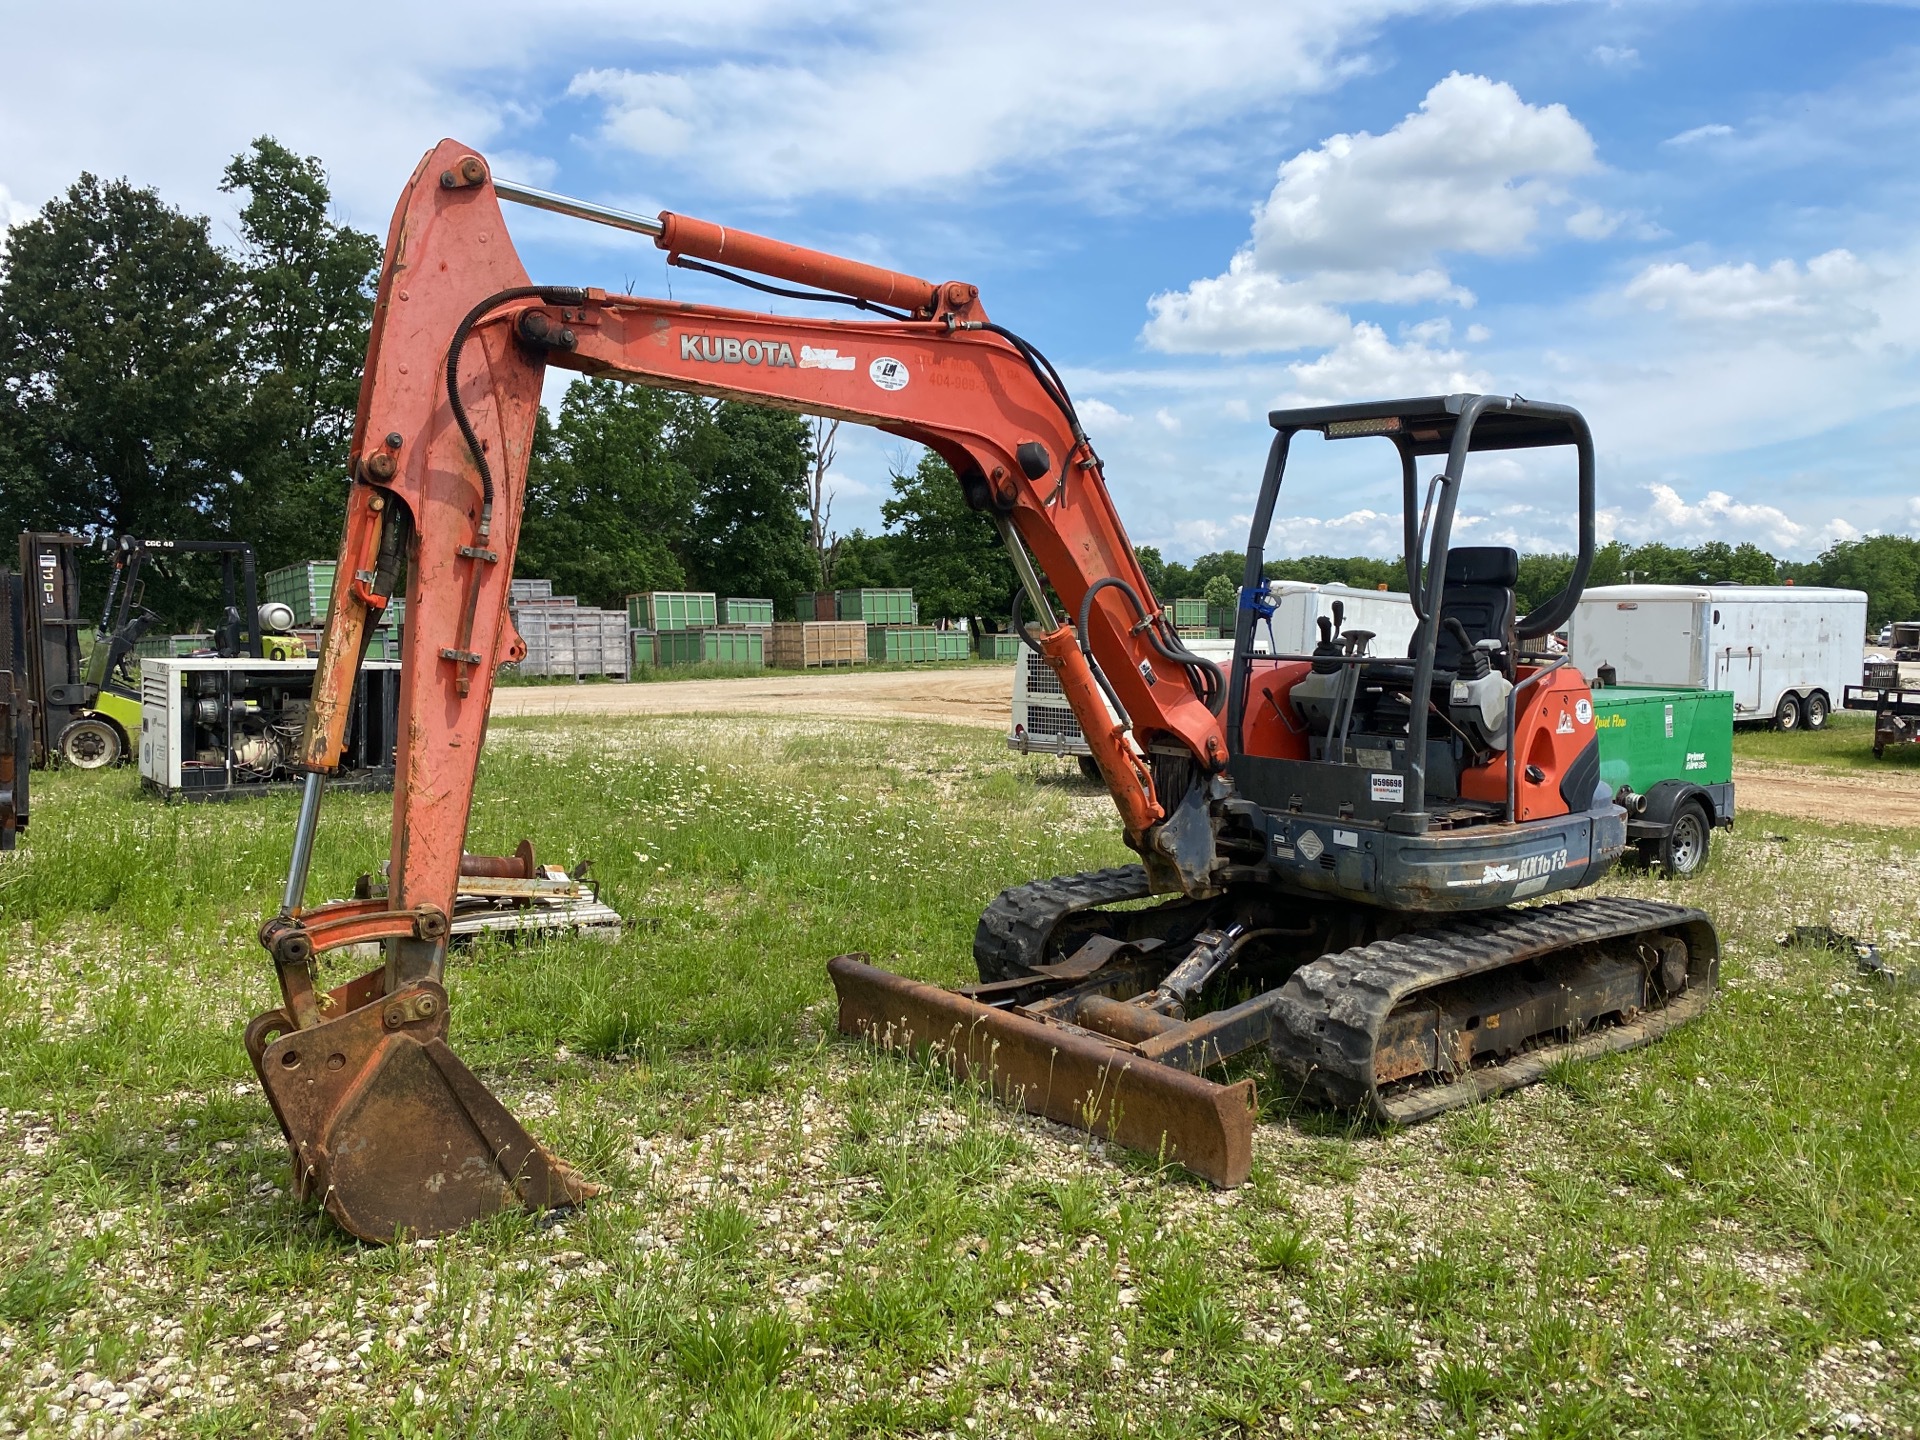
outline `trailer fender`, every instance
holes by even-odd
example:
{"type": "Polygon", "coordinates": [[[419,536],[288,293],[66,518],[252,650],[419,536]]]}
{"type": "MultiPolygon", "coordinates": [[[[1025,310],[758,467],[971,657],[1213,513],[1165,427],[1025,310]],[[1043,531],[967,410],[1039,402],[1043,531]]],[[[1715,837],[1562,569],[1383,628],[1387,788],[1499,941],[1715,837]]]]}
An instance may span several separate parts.
{"type": "Polygon", "coordinates": [[[1670,779],[1657,782],[1646,793],[1644,807],[1629,820],[1629,838],[1635,840],[1659,838],[1667,834],[1676,811],[1687,800],[1696,800],[1705,807],[1711,825],[1721,828],[1730,827],[1734,817],[1734,788],[1732,782],[1705,785],[1683,780],[1670,779]]]}

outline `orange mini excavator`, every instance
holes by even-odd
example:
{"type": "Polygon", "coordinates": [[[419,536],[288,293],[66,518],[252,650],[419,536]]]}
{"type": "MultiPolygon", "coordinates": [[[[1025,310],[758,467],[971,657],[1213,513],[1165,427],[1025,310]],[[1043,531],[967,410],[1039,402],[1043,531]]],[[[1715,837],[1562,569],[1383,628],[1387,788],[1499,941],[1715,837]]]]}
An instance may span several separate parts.
{"type": "Polygon", "coordinates": [[[1252,1079],[1213,1079],[1232,1056],[1260,1052],[1295,1096],[1407,1121],[1531,1080],[1554,1058],[1640,1044],[1700,1012],[1715,983],[1718,941],[1704,914],[1658,903],[1603,898],[1515,908],[1515,902],[1594,884],[1624,849],[1625,815],[1601,786],[1588,686],[1562,659],[1530,653],[1577,601],[1593,548],[1593,444],[1578,413],[1552,404],[1464,395],[1280,413],[1254,519],[1233,660],[1225,671],[1185,647],[1143,577],[1063,382],[1033,345],[989,320],[973,285],[928,281],[679,215],[629,215],[500,181],[468,148],[446,140],[425,157],[400,200],[389,235],[352,446],[349,508],[303,747],[308,776],[282,911],[262,927],[284,1003],[251,1022],[246,1045],[292,1149],[295,1182],[357,1236],[436,1235],[501,1208],[573,1205],[594,1189],[536,1142],[447,1047],[446,942],[461,874],[511,874],[516,860],[462,853],[495,668],[525,653],[506,612],[530,449],[546,366],[860,422],[933,448],[1004,540],[1038,621],[1020,631],[1070,700],[1140,864],[1017,886],[992,902],[975,936],[981,984],[950,992],[840,957],[830,963],[844,1032],[933,1049],[1013,1102],[1172,1159],[1222,1186],[1246,1179],[1255,1113],[1252,1079]],[[1293,436],[1384,437],[1402,462],[1408,593],[1418,622],[1408,655],[1373,655],[1369,635],[1328,625],[1311,655],[1260,653],[1254,635],[1270,603],[1261,558],[1293,436]],[[375,620],[404,575],[407,612],[389,885],[383,897],[306,907],[304,895],[324,776],[338,764],[357,669],[375,620]],[[503,198],[651,236],[670,260],[788,298],[852,305],[870,319],[795,318],[528,282],[502,222],[503,198]],[[1513,551],[1448,546],[1468,455],[1490,448],[1570,446],[1578,464],[1579,559],[1563,593],[1517,616],[1513,551]],[[318,988],[315,956],[365,940],[385,945],[384,966],[328,992],[318,988]],[[1421,499],[1419,459],[1444,457],[1421,499]]]}

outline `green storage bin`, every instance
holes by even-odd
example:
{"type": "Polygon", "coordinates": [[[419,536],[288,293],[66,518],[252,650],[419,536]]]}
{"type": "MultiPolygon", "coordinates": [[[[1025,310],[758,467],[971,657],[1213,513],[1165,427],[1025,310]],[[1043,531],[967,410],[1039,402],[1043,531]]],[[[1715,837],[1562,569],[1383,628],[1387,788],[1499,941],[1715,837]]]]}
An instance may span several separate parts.
{"type": "Polygon", "coordinates": [[[938,658],[943,661],[953,661],[964,660],[969,657],[969,638],[966,632],[957,630],[935,631],[938,658]]]}
{"type": "Polygon", "coordinates": [[[1232,636],[1237,622],[1237,614],[1234,606],[1208,604],[1206,625],[1223,636],[1232,636]]]}
{"type": "Polygon", "coordinates": [[[835,614],[837,619],[862,622],[872,626],[911,626],[917,623],[917,610],[911,589],[862,589],[835,592],[835,614]]]}
{"type": "Polygon", "coordinates": [[[868,630],[868,651],[871,661],[888,663],[932,663],[942,658],[939,640],[940,632],[929,629],[907,628],[889,628],[874,626],[868,630]]]}
{"type": "Polygon", "coordinates": [[[634,670],[651,669],[657,665],[656,637],[652,631],[641,628],[630,630],[631,662],[634,670]]]}
{"type": "Polygon", "coordinates": [[[657,633],[658,665],[663,668],[707,663],[745,669],[763,668],[765,632],[755,629],[703,629],[699,630],[664,630],[657,633]]]}
{"type": "Polygon", "coordinates": [[[1208,606],[1204,598],[1177,598],[1171,602],[1173,611],[1173,619],[1176,627],[1202,627],[1208,624],[1208,606]]]}
{"type": "Polygon", "coordinates": [[[1662,779],[1678,779],[1706,785],[1732,781],[1733,694],[1729,692],[1612,685],[1592,690],[1594,725],[1599,745],[1602,783],[1614,793],[1624,784],[1643,795],[1662,779]]]}
{"type": "Polygon", "coordinates": [[[268,571],[260,579],[260,598],[265,602],[286,604],[294,611],[294,624],[303,626],[324,623],[330,601],[337,565],[333,560],[316,560],[268,571]]]}
{"type": "Polygon", "coordinates": [[[750,625],[757,626],[771,625],[774,621],[774,602],[770,599],[727,598],[723,603],[723,624],[730,626],[750,625]]]}
{"type": "Polygon", "coordinates": [[[1018,637],[1012,634],[989,634],[983,632],[980,637],[979,652],[981,658],[1002,661],[1011,661],[1018,657],[1021,642],[1018,637]]]}
{"type": "Polygon", "coordinates": [[[659,592],[636,592],[628,596],[628,623],[631,628],[643,628],[657,632],[695,630],[715,626],[718,622],[716,595],[712,592],[659,592]]]}

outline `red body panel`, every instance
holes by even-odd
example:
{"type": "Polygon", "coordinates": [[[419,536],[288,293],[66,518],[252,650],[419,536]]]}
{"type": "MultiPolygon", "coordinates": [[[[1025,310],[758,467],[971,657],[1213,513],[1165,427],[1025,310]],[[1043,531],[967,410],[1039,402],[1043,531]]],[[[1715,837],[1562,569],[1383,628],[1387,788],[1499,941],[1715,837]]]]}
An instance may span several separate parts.
{"type": "MultiPolygon", "coordinates": [[[[1590,690],[1584,678],[1570,666],[1562,666],[1523,693],[1515,722],[1514,755],[1517,813],[1515,818],[1521,822],[1567,815],[1571,809],[1559,792],[1562,778],[1595,734],[1590,690]],[[1525,768],[1536,766],[1544,776],[1538,783],[1527,778],[1525,768]]],[[[1504,756],[1497,756],[1487,765],[1461,774],[1462,798],[1504,804],[1507,792],[1507,769],[1504,756]]],[[[1519,677],[1523,682],[1534,669],[1521,666],[1519,677]]]]}

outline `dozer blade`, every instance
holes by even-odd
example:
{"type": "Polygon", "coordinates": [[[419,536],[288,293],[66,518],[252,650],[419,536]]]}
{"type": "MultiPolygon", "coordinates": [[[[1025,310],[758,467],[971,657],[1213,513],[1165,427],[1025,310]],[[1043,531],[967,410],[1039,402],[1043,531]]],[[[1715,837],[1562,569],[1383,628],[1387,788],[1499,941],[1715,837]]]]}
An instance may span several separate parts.
{"type": "Polygon", "coordinates": [[[424,980],[385,996],[377,994],[378,971],[334,993],[365,1002],[315,1026],[296,1030],[283,1010],[259,1015],[247,1029],[247,1048],[292,1151],[295,1198],[316,1194],[346,1231],[371,1242],[440,1236],[509,1206],[536,1209],[577,1205],[599,1191],[540,1146],[446,1045],[447,999],[441,986],[424,980]]]}
{"type": "Polygon", "coordinates": [[[996,1096],[1029,1111],[1174,1162],[1221,1187],[1235,1187],[1249,1178],[1256,1107],[1253,1080],[1222,1085],[1143,1057],[1134,1046],[1069,1026],[1045,1023],[873,967],[856,955],[831,959],[828,968],[839,996],[839,1031],[886,1046],[933,1052],[962,1077],[985,1083],[996,1096]]]}

